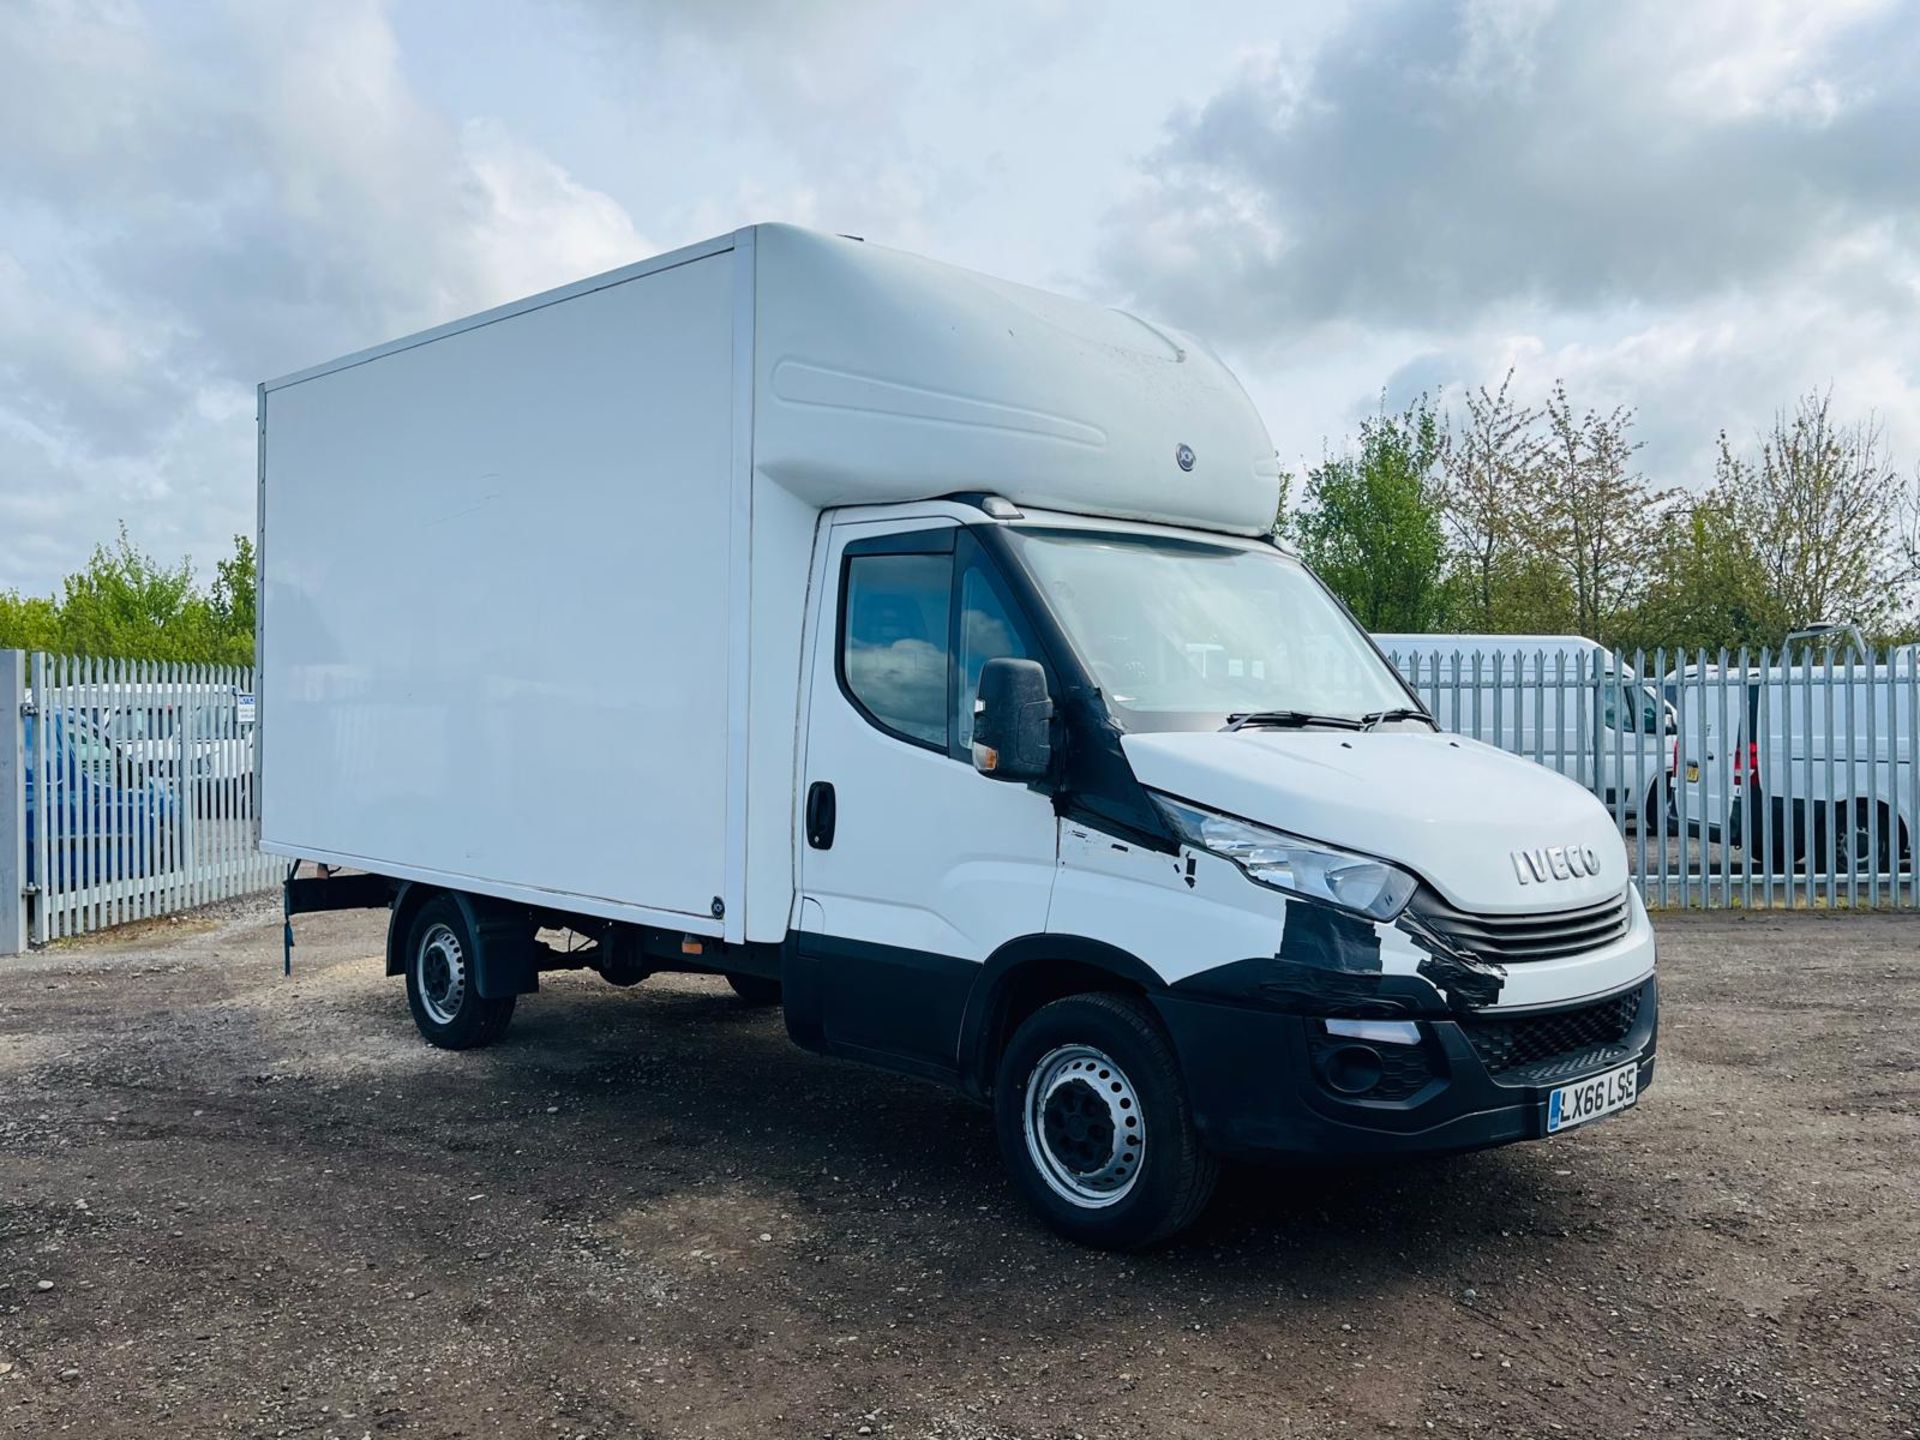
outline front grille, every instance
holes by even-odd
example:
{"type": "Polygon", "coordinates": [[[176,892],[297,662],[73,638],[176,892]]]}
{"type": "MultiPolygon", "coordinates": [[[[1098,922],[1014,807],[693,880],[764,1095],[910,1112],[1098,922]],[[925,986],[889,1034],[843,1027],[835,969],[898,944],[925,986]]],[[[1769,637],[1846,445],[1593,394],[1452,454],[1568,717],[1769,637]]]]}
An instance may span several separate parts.
{"type": "Polygon", "coordinates": [[[1491,962],[1520,963],[1577,955],[1607,945],[1628,933],[1632,919],[1627,891],[1599,903],[1566,910],[1507,915],[1473,914],[1453,907],[1424,885],[1416,894],[1409,909],[1450,944],[1491,962]]]}
{"type": "Polygon", "coordinates": [[[1499,1018],[1485,1016],[1459,1021],[1461,1030],[1488,1071],[1496,1075],[1528,1067],[1571,1073],[1605,1062],[1632,1031],[1639,1012],[1643,987],[1639,986],[1599,1002],[1555,1012],[1499,1018]]]}

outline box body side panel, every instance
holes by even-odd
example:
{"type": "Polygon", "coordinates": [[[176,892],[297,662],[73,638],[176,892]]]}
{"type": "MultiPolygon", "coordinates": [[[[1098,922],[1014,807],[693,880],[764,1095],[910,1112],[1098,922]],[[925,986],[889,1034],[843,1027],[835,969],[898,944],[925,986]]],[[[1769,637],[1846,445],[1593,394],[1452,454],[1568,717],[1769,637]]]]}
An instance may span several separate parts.
{"type": "Polygon", "coordinates": [[[727,887],[730,579],[729,541],[734,471],[734,257],[726,251],[278,387],[264,395],[262,646],[261,823],[263,844],[282,854],[321,853],[464,879],[478,892],[541,892],[706,918],[727,887]]]}

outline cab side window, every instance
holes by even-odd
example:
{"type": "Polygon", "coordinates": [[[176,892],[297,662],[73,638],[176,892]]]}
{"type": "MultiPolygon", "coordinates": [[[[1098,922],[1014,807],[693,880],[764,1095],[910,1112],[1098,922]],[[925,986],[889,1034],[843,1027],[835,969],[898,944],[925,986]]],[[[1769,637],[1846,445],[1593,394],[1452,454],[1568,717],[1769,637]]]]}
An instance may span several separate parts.
{"type": "Polygon", "coordinates": [[[1038,658],[1038,653],[1016,608],[983,563],[977,559],[964,568],[959,583],[958,668],[954,731],[959,754],[969,754],[980,675],[986,660],[997,658],[1038,658]]]}
{"type": "Polygon", "coordinates": [[[1642,725],[1641,720],[1650,718],[1641,715],[1641,703],[1644,698],[1622,681],[1614,681],[1608,685],[1605,697],[1603,724],[1609,728],[1617,728],[1627,733],[1657,733],[1657,724],[1648,727],[1642,725]]]}
{"type": "Polygon", "coordinates": [[[846,559],[840,662],[847,693],[872,722],[901,737],[944,752],[948,747],[948,697],[950,610],[954,556],[949,552],[925,554],[857,554],[846,559]]]}

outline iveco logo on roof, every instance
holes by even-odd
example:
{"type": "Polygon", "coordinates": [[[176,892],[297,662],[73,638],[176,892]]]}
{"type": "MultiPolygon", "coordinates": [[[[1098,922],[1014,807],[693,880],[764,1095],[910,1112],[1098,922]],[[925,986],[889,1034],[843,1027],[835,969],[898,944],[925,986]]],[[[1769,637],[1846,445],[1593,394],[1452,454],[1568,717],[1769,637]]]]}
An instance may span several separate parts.
{"type": "Polygon", "coordinates": [[[1599,861],[1596,851],[1590,847],[1576,845],[1556,846],[1511,851],[1511,858],[1517,878],[1522,885],[1595,876],[1599,873],[1599,861]]]}
{"type": "Polygon", "coordinates": [[[1192,471],[1196,462],[1195,453],[1189,444],[1182,443],[1177,446],[1175,454],[1176,462],[1181,470],[1188,472],[1192,471]]]}

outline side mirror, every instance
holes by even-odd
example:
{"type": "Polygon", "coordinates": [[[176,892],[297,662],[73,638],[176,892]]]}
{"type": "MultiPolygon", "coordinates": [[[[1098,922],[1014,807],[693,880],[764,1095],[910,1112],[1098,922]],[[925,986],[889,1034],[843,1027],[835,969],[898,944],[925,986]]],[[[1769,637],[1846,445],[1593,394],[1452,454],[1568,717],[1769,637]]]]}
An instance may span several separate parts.
{"type": "Polygon", "coordinates": [[[1051,760],[1050,730],[1053,710],[1042,665],[1033,660],[1002,657],[986,660],[981,672],[975,711],[972,744],[972,760],[977,771],[997,779],[1021,781],[1039,779],[1047,773],[1051,760]]]}

